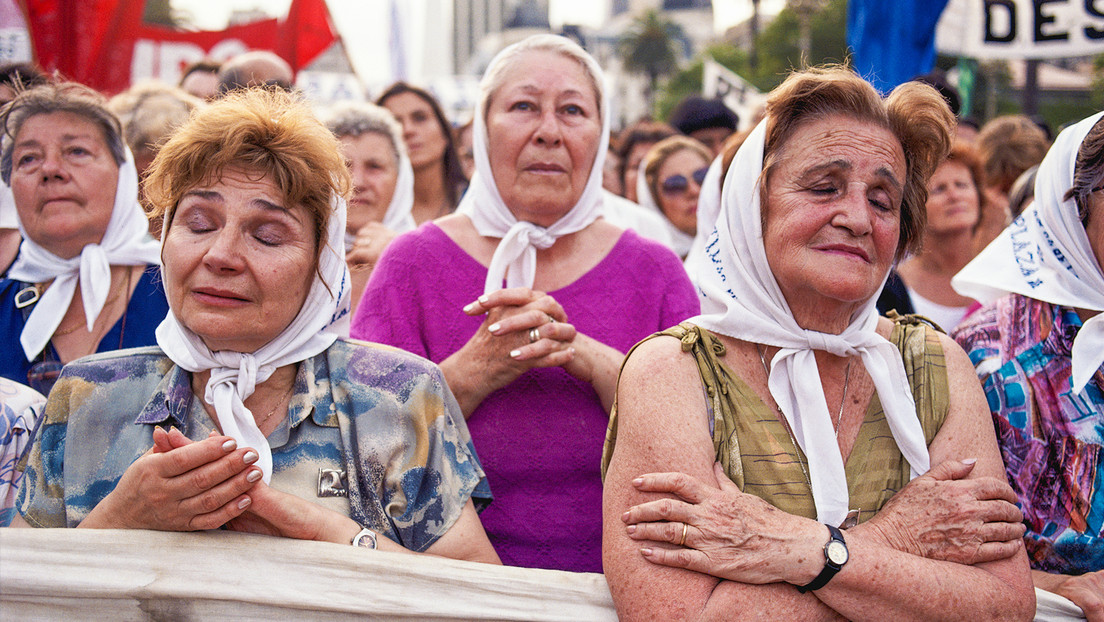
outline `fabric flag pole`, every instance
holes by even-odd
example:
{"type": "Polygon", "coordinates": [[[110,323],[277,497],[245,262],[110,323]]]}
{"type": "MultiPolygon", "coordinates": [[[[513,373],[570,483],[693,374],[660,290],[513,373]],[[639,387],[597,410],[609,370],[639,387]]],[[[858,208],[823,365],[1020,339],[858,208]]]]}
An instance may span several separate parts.
{"type": "Polygon", "coordinates": [[[854,56],[854,66],[857,72],[885,95],[898,85],[932,70],[935,58],[935,37],[936,25],[948,0],[848,0],[847,39],[854,56]]]}

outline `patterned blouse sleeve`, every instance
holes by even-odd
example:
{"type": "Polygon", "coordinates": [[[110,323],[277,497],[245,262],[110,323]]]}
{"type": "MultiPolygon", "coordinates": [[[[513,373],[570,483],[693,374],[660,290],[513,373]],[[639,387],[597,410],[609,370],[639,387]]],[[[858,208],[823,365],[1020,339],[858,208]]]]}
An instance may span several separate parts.
{"type": "Polygon", "coordinates": [[[70,399],[76,379],[63,372],[51,391],[43,413],[43,420],[29,450],[24,455],[19,465],[23,471],[22,483],[15,505],[20,515],[33,527],[76,527],[67,523],[64,490],[64,460],[70,399]]]}

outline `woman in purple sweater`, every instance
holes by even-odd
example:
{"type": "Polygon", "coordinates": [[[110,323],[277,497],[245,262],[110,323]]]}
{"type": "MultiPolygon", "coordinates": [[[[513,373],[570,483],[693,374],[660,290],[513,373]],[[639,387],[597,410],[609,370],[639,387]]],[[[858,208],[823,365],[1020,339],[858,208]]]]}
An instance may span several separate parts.
{"type": "Polygon", "coordinates": [[[480,515],[494,545],[505,564],[577,571],[601,572],[601,450],[622,356],[637,340],[698,313],[698,300],[678,259],[667,249],[602,220],[601,175],[610,131],[600,68],[581,48],[561,36],[537,35],[504,50],[492,62],[483,79],[474,132],[476,171],[459,211],[397,238],[385,253],[372,276],[352,325],[352,336],[397,346],[439,363],[466,417],[496,501],[480,515]]]}

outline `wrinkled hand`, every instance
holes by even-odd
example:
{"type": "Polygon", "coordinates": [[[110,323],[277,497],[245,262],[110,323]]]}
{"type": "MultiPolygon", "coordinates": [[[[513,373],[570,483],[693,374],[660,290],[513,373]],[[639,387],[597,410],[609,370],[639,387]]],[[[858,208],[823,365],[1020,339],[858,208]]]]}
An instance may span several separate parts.
{"type": "Polygon", "coordinates": [[[1104,571],[1097,571],[1078,576],[1071,576],[1052,591],[1070,600],[1082,609],[1088,622],[1104,622],[1104,571]]]}
{"type": "Polygon", "coordinates": [[[364,270],[370,271],[376,264],[385,249],[398,234],[377,222],[369,222],[357,231],[357,237],[353,247],[346,255],[346,261],[351,271],[364,270]]]}
{"type": "Polygon", "coordinates": [[[569,323],[565,312],[556,300],[544,293],[526,288],[512,288],[494,292],[484,296],[464,307],[464,312],[471,316],[485,315],[483,324],[455,356],[465,359],[473,371],[478,370],[480,381],[491,388],[489,392],[507,385],[530,368],[562,366],[570,362],[574,353],[571,344],[577,335],[574,326],[569,323]],[[540,337],[534,342],[530,333],[534,328],[540,337]]]}
{"type": "Polygon", "coordinates": [[[635,540],[669,544],[675,546],[646,547],[640,551],[649,561],[661,565],[682,568],[746,584],[762,584],[784,582],[803,585],[814,579],[823,566],[823,557],[815,554],[828,538],[827,528],[814,521],[783,512],[757,497],[743,492],[727,478],[720,464],[714,466],[719,488],[682,473],[656,473],[643,475],[632,482],[639,491],[676,495],[677,499],[666,498],[635,505],[622,515],[629,537],[635,540]]]}
{"type": "Polygon", "coordinates": [[[327,541],[348,544],[360,528],[351,519],[302,498],[275,489],[259,481],[251,493],[253,501],[248,510],[229,522],[226,527],[230,530],[306,540],[327,541]]]}
{"type": "Polygon", "coordinates": [[[1014,505],[1017,500],[1015,493],[1007,483],[992,477],[965,479],[973,469],[975,463],[950,460],[938,465],[923,476],[916,478],[895,495],[878,514],[855,530],[873,530],[878,538],[894,549],[930,559],[949,561],[969,565],[1000,560],[1010,557],[1020,549],[1025,531],[1020,510],[1014,505]]]}
{"type": "Polygon", "coordinates": [[[127,468],[115,489],[89,514],[90,526],[185,531],[214,529],[241,514],[252,500],[247,494],[261,478],[260,468],[250,466],[257,460],[257,453],[252,449],[238,448],[235,441],[229,437],[213,434],[203,441],[192,442],[175,429],[167,432],[159,428],[153,434],[154,446],[127,468]]]}

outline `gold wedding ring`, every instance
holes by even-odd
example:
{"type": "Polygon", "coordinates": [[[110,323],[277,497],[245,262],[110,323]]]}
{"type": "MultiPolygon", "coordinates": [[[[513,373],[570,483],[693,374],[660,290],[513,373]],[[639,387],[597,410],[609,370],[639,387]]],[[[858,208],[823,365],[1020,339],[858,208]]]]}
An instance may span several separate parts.
{"type": "Polygon", "coordinates": [[[529,335],[530,343],[534,343],[539,340],[541,336],[538,328],[534,327],[529,330],[529,335]]]}
{"type": "Polygon", "coordinates": [[[678,544],[681,547],[685,545],[686,538],[688,530],[688,524],[684,522],[683,524],[683,528],[680,540],[678,544]]]}

